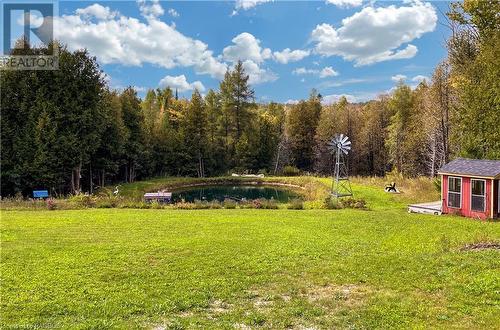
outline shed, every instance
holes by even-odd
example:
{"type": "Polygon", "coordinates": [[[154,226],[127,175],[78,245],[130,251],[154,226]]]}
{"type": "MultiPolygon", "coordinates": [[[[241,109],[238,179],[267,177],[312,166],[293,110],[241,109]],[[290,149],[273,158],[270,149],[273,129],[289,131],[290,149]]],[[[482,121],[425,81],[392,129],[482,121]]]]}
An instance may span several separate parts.
{"type": "Polygon", "coordinates": [[[458,158],[444,165],[438,172],[441,176],[441,187],[442,213],[455,214],[459,214],[464,216],[483,219],[500,217],[500,160],[482,160],[458,158]]]}
{"type": "Polygon", "coordinates": [[[144,194],[144,198],[146,202],[153,202],[155,201],[159,203],[168,203],[170,202],[172,197],[172,193],[170,192],[155,192],[153,193],[146,193],[144,194]]]}

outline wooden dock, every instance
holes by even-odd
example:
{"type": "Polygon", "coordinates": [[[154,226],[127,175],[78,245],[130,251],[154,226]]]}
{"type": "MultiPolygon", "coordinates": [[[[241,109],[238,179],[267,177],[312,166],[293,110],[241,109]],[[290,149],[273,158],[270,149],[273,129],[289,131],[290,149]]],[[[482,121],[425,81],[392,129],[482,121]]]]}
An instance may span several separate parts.
{"type": "Polygon", "coordinates": [[[147,202],[151,202],[168,203],[171,201],[172,197],[172,193],[170,192],[158,191],[160,192],[149,193],[145,193],[144,196],[144,200],[147,202]]]}

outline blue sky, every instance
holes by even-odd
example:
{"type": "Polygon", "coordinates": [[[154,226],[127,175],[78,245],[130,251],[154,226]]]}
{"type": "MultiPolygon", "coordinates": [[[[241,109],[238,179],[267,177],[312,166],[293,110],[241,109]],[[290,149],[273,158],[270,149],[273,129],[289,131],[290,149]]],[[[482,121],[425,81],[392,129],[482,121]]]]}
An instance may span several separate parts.
{"type": "Polygon", "coordinates": [[[141,1],[60,1],[55,34],[73,49],[85,47],[98,58],[112,87],[136,86],[142,96],[146,89],[169,85],[179,89],[181,95],[189,96],[195,87],[205,92],[210,88],[216,88],[225,69],[232,66],[237,59],[243,60],[248,71],[258,100],[264,102],[273,100],[281,102],[306,98],[313,87],[328,99],[333,102],[340,95],[348,95],[352,101],[364,101],[391,89],[399,78],[404,78],[408,84],[415,84],[424,77],[430,77],[436,64],[446,57],[445,40],[449,33],[443,16],[449,5],[443,1],[378,1],[364,2],[360,0],[280,1],[253,0],[232,2],[210,1],[141,1]]]}

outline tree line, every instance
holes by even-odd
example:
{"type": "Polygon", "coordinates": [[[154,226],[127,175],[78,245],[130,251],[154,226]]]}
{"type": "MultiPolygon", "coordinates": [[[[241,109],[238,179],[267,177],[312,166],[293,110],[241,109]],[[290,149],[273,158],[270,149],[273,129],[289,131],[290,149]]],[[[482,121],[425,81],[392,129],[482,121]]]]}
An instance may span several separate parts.
{"type": "Polygon", "coordinates": [[[142,100],[132,87],[117,92],[108,87],[97,62],[86,50],[70,51],[58,42],[42,48],[15,48],[14,54],[47,55],[53,46],[59,48],[59,71],[2,71],[0,76],[2,117],[1,128],[1,187],[3,196],[19,193],[29,195],[34,188],[50,189],[52,194],[62,194],[93,190],[117,182],[132,182],[139,179],[157,176],[213,176],[238,172],[282,174],[292,167],[304,172],[329,175],[332,168],[332,155],[326,144],[336,133],[344,133],[350,137],[353,147],[348,159],[350,173],[354,175],[384,175],[387,171],[396,170],[408,176],[426,175],[433,176],[442,165],[455,156],[500,159],[500,153],[499,18],[499,3],[495,1],[467,1],[453,5],[448,13],[452,35],[448,41],[448,57],[436,67],[430,81],[422,81],[415,89],[401,82],[392,91],[368,102],[351,104],[344,98],[333,104],[323,106],[321,95],[313,89],[308,99],[295,104],[257,103],[241,62],[226,73],[217,90],[210,90],[203,96],[195,89],[190,99],[178,98],[177,92],[169,88],[149,90],[142,100]]]}

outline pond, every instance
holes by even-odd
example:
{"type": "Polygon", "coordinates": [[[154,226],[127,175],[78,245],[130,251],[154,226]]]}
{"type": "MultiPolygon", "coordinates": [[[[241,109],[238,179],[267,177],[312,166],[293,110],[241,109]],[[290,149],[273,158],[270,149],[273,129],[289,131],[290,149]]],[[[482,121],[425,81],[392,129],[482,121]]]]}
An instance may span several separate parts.
{"type": "Polygon", "coordinates": [[[278,202],[286,203],[293,199],[301,197],[299,194],[289,189],[279,187],[267,186],[245,185],[219,185],[215,186],[204,186],[181,188],[172,192],[172,202],[178,202],[183,200],[186,202],[194,202],[195,200],[208,201],[223,201],[226,199],[230,199],[238,201],[261,199],[273,199],[278,202]]]}

